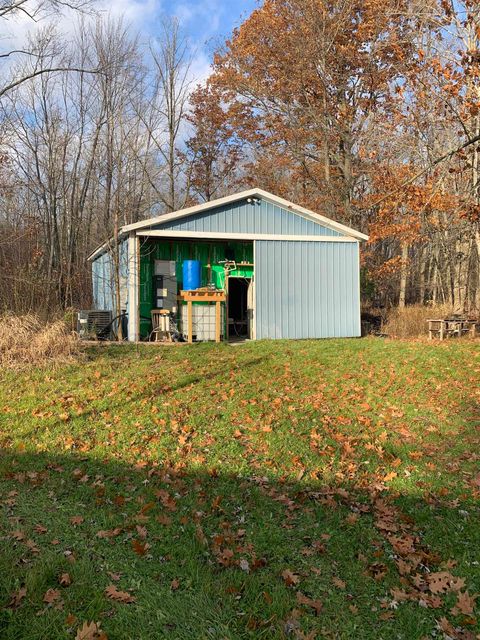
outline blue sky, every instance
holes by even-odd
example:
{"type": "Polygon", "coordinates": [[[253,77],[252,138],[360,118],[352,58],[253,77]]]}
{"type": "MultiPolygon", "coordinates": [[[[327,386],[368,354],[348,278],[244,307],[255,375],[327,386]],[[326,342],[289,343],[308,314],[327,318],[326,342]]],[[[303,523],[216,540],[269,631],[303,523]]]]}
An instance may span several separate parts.
{"type": "Polygon", "coordinates": [[[96,5],[103,10],[117,15],[122,14],[146,36],[155,34],[156,25],[163,14],[177,16],[186,34],[196,42],[206,46],[214,40],[223,39],[231,33],[232,29],[251,13],[257,4],[257,0],[100,0],[96,5]]]}
{"type": "Polygon", "coordinates": [[[230,34],[233,28],[241,23],[242,19],[248,16],[257,5],[256,0],[179,0],[172,2],[164,3],[166,12],[177,16],[188,34],[198,42],[208,43],[213,39],[223,39],[230,34]]]}
{"type": "MultiPolygon", "coordinates": [[[[258,4],[258,0],[164,0],[158,2],[158,15],[164,13],[176,16],[179,20],[182,30],[192,43],[196,56],[193,67],[194,74],[201,80],[208,75],[208,70],[213,51],[231,34],[232,30],[246,18],[258,4]]],[[[153,20],[146,29],[155,35],[155,24],[153,20]]]]}

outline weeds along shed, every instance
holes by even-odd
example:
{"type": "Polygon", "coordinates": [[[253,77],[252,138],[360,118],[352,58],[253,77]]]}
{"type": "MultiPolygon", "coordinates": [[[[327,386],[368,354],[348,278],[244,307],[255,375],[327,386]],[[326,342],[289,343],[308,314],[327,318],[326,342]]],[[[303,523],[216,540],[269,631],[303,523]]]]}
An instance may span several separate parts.
{"type": "MultiPolygon", "coordinates": [[[[199,261],[201,288],[205,291],[224,291],[226,300],[222,314],[222,336],[242,335],[252,338],[319,338],[360,336],[360,273],[359,260],[360,242],[369,239],[366,235],[260,189],[252,189],[213,201],[122,227],[120,231],[118,250],[113,251],[111,240],[98,248],[91,255],[94,307],[98,309],[115,309],[115,282],[120,282],[120,301],[128,316],[128,338],[133,342],[149,335],[151,310],[160,308],[172,311],[181,326],[185,321],[182,297],[186,261],[199,261]]],[[[198,302],[197,317],[204,317],[208,307],[198,302]]],[[[209,334],[198,329],[197,339],[208,339],[209,334]]]]}

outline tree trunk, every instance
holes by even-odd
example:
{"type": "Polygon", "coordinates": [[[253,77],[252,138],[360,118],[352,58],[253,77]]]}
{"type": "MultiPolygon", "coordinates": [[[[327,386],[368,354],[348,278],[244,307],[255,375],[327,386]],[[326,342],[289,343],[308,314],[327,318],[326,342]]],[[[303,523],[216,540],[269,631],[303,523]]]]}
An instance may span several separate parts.
{"type": "Polygon", "coordinates": [[[399,300],[398,304],[399,308],[404,308],[406,304],[406,296],[409,268],[408,260],[409,246],[406,242],[402,242],[402,248],[401,246],[402,256],[400,276],[400,285],[399,300]]]}
{"type": "Polygon", "coordinates": [[[462,315],[466,309],[470,258],[472,245],[468,238],[462,238],[456,242],[456,257],[453,272],[453,303],[454,313],[462,315]]]}
{"type": "Polygon", "coordinates": [[[420,250],[419,263],[419,275],[418,298],[418,302],[423,305],[425,302],[426,278],[426,274],[428,266],[427,261],[427,248],[423,246],[420,250]]]}

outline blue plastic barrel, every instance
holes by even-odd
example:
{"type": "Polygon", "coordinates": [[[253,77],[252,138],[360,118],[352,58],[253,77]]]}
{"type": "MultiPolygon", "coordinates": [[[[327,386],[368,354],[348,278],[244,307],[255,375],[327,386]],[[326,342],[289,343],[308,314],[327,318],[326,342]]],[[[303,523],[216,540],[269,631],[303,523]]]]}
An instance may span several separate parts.
{"type": "Polygon", "coordinates": [[[201,262],[198,260],[185,260],[183,263],[183,290],[193,290],[197,289],[201,287],[201,262]]]}

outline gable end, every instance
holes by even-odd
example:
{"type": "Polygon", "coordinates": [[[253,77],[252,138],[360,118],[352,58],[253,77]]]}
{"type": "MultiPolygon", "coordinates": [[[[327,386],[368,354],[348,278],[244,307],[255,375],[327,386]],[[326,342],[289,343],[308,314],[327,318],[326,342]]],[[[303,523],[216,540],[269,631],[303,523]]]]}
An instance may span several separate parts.
{"type": "Polygon", "coordinates": [[[341,236],[338,232],[328,227],[308,219],[294,212],[260,198],[251,198],[240,201],[229,203],[161,224],[159,223],[152,225],[150,229],[196,232],[260,234],[268,234],[298,236],[341,236]]]}

